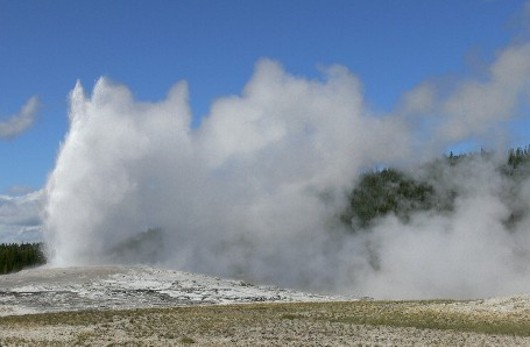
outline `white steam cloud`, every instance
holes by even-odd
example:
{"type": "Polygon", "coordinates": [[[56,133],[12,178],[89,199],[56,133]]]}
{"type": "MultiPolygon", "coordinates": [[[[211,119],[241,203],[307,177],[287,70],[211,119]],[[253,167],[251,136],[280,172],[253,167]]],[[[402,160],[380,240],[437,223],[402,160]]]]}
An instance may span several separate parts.
{"type": "Polygon", "coordinates": [[[19,113],[11,116],[5,121],[0,121],[0,139],[6,140],[7,139],[11,139],[19,135],[31,127],[35,121],[36,117],[35,116],[37,112],[39,104],[37,97],[31,97],[23,106],[19,113]]]}
{"type": "Polygon", "coordinates": [[[517,202],[507,202],[499,193],[507,185],[491,160],[479,160],[440,172],[439,185],[447,185],[461,193],[452,212],[444,214],[416,213],[406,225],[391,215],[380,222],[370,232],[353,234],[336,220],[360,172],[378,165],[407,165],[438,156],[446,146],[471,137],[496,135],[498,122],[506,120],[528,98],[530,75],[530,45],[508,47],[492,65],[488,81],[465,81],[440,98],[435,85],[425,84],[407,94],[395,114],[382,117],[373,114],[364,104],[360,82],[346,68],[335,66],[328,69],[321,80],[309,80],[287,74],[278,63],[266,59],[258,63],[254,75],[239,96],[218,99],[199,129],[192,128],[186,83],[179,83],[158,103],[136,103],[128,89],[101,78],[88,96],[78,82],[71,94],[70,127],[46,188],[45,237],[53,264],[70,265],[87,263],[149,261],[179,269],[231,276],[307,289],[330,290],[379,297],[469,297],[523,291],[530,283],[530,275],[525,265],[530,255],[530,220],[519,223],[517,229],[508,231],[502,222],[507,216],[509,203],[530,206],[530,182],[517,195],[517,202]]]}

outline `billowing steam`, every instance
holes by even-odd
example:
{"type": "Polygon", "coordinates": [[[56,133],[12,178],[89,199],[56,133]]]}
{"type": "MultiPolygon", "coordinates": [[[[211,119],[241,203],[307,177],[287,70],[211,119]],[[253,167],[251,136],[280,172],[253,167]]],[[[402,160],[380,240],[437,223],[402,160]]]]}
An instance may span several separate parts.
{"type": "Polygon", "coordinates": [[[379,297],[468,297],[525,291],[530,283],[530,218],[510,230],[504,225],[511,206],[530,207],[530,182],[524,183],[514,202],[502,196],[506,183],[495,167],[495,159],[478,159],[460,167],[440,171],[439,183],[459,192],[454,210],[444,213],[418,212],[406,223],[392,216],[383,219],[368,232],[352,233],[337,217],[348,203],[346,197],[363,171],[381,165],[412,167],[441,154],[446,147],[467,139],[500,139],[507,127],[498,127],[528,99],[530,75],[530,44],[506,48],[492,65],[487,80],[462,82],[447,92],[427,82],[406,95],[393,115],[376,115],[364,104],[360,83],[346,68],[335,66],[325,71],[322,79],[309,80],[287,74],[277,62],[262,60],[240,96],[223,97],[214,102],[209,115],[198,128],[192,128],[186,83],[178,83],[161,103],[137,103],[127,88],[101,78],[88,96],[79,82],[71,93],[70,128],[48,182],[45,235],[53,264],[62,265],[111,262],[151,262],[184,270],[241,277],[257,281],[307,289],[328,290],[379,297]]]}

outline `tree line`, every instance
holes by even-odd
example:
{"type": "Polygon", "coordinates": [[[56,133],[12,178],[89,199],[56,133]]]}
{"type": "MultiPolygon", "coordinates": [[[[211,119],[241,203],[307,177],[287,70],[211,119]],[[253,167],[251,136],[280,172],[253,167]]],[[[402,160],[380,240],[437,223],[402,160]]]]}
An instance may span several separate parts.
{"type": "Polygon", "coordinates": [[[25,268],[44,264],[46,261],[43,250],[43,243],[23,243],[21,244],[13,243],[7,244],[0,244],[0,275],[9,273],[19,271],[25,268]]]}
{"type": "MultiPolygon", "coordinates": [[[[345,210],[340,213],[339,217],[342,222],[351,227],[353,232],[367,230],[378,219],[392,213],[402,221],[406,223],[414,212],[433,210],[439,212],[449,212],[453,210],[455,198],[458,196],[458,192],[446,187],[441,189],[434,184],[438,179],[438,175],[447,167],[456,167],[479,156],[487,159],[492,157],[493,153],[481,149],[481,152],[456,155],[452,153],[432,162],[425,164],[423,176],[413,177],[403,171],[392,168],[387,168],[364,173],[348,196],[349,203],[345,210]]],[[[510,180],[514,191],[517,191],[517,187],[520,182],[530,176],[530,146],[510,149],[504,162],[497,168],[500,173],[510,180]]],[[[526,211],[514,210],[505,222],[507,228],[512,227],[522,218],[526,211]]]]}

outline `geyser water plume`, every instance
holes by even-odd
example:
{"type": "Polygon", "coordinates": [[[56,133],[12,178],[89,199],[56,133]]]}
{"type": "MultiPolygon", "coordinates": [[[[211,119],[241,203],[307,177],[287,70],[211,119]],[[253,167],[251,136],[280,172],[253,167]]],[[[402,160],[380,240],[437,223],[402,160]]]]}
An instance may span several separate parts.
{"type": "MultiPolygon", "coordinates": [[[[199,128],[192,128],[186,83],[178,83],[163,101],[155,103],[137,103],[127,88],[100,78],[89,97],[78,82],[71,94],[70,127],[47,185],[45,236],[52,263],[58,265],[148,261],[178,269],[230,276],[240,276],[251,280],[307,289],[330,290],[382,297],[476,296],[521,290],[528,283],[526,270],[520,267],[530,249],[525,221],[516,232],[508,232],[501,223],[506,213],[505,202],[495,193],[503,184],[498,172],[490,167],[489,161],[479,162],[484,177],[478,179],[462,173],[459,189],[466,192],[457,202],[455,211],[445,215],[433,215],[429,212],[417,213],[408,224],[389,216],[376,224],[371,232],[353,234],[336,217],[347,204],[346,197],[360,172],[376,165],[399,165],[414,163],[440,153],[445,146],[470,135],[488,134],[498,119],[490,114],[482,118],[471,114],[452,132],[461,105],[472,111],[476,88],[507,93],[505,107],[513,109],[518,95],[528,90],[526,84],[508,78],[510,74],[529,74],[522,59],[507,59],[502,53],[493,66],[491,80],[481,84],[465,82],[446,99],[438,100],[432,92],[424,103],[409,97],[396,115],[376,116],[365,106],[359,81],[343,67],[335,66],[328,69],[321,80],[309,80],[289,75],[275,61],[263,60],[257,64],[256,71],[241,95],[217,99],[199,128]],[[418,137],[418,107],[405,105],[412,102],[436,115],[437,129],[422,128],[423,133],[418,137]],[[498,283],[498,272],[502,273],[503,285],[498,283]],[[509,91],[495,86],[513,86],[509,91]],[[379,265],[373,266],[374,253],[379,265]],[[502,67],[512,62],[512,69],[502,67]]],[[[530,56],[527,46],[509,48],[507,55],[530,56]]],[[[518,197],[525,203],[530,201],[528,189],[518,197]]]]}
{"type": "Polygon", "coordinates": [[[351,174],[363,166],[390,159],[388,153],[371,134],[379,134],[404,154],[406,146],[387,121],[364,116],[358,81],[342,67],[330,68],[324,81],[309,81],[288,75],[274,62],[263,60],[241,96],[221,99],[214,103],[211,114],[199,129],[191,129],[185,84],[178,84],[161,103],[135,103],[127,89],[102,79],[95,86],[91,97],[87,97],[79,82],[71,95],[71,129],[65,140],[47,188],[49,199],[47,214],[46,237],[52,249],[52,261],[60,265],[112,260],[113,248],[142,231],[153,227],[163,230],[167,250],[160,252],[158,261],[187,269],[230,274],[236,269],[249,276],[267,279],[283,276],[289,284],[320,280],[314,271],[323,274],[321,260],[315,253],[330,236],[322,232],[330,216],[342,202],[342,195],[352,182],[351,174]],[[273,271],[281,264],[286,271],[281,275],[273,271]],[[357,150],[362,146],[372,147],[370,153],[357,150]]]}

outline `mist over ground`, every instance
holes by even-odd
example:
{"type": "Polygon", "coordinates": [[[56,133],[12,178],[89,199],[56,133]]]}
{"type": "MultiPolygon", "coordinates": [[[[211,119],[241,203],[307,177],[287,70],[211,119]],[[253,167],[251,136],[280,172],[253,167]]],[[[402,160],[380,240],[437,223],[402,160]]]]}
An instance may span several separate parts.
{"type": "Polygon", "coordinates": [[[502,152],[510,135],[509,121],[528,105],[530,73],[530,44],[507,46],[493,61],[485,78],[457,81],[448,88],[429,81],[408,92],[391,114],[377,114],[364,103],[361,81],[343,66],[332,66],[323,70],[321,78],[312,80],[287,73],[277,61],[261,60],[240,95],[222,97],[213,102],[210,113],[198,127],[192,127],[187,85],[179,81],[160,102],[138,102],[127,88],[102,77],[88,94],[79,81],[70,95],[70,129],[61,146],[56,165],[47,182],[44,234],[51,263],[58,266],[109,263],[150,263],[182,270],[242,278],[253,281],[303,289],[327,291],[384,298],[476,297],[526,292],[529,284],[530,217],[523,213],[515,224],[506,226],[512,210],[525,211],[530,205],[530,181],[523,178],[514,187],[498,169],[502,156],[481,156],[457,166],[439,166],[436,188],[458,192],[452,211],[418,211],[405,221],[391,215],[381,218],[363,232],[352,232],[352,227],[339,221],[338,215],[348,206],[348,196],[362,173],[375,167],[397,167],[417,177],[425,176],[423,164],[439,157],[447,148],[467,141],[480,142],[502,152]]]}

